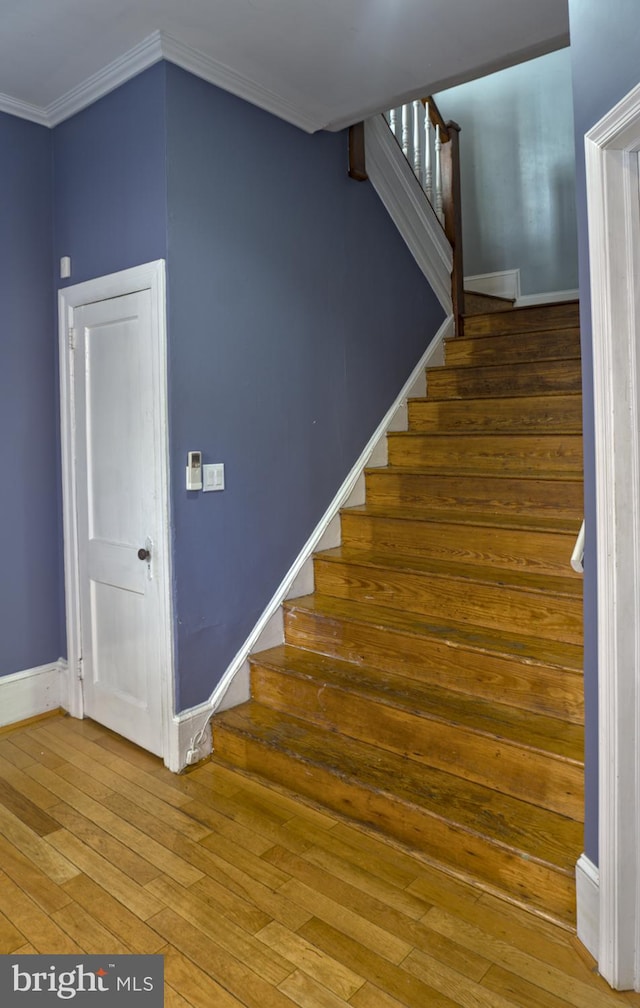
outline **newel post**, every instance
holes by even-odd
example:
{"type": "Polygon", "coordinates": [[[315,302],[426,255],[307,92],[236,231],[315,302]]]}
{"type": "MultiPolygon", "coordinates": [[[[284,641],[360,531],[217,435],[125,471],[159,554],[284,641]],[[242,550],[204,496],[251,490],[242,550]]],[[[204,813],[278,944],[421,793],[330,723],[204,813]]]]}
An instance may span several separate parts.
{"type": "Polygon", "coordinates": [[[461,181],[460,172],[460,125],[451,121],[446,124],[449,141],[443,144],[441,153],[442,161],[443,189],[444,229],[453,251],[452,291],[453,310],[456,328],[456,336],[464,336],[464,277],[462,243],[461,181]]]}
{"type": "Polygon", "coordinates": [[[368,179],[365,160],[365,144],[364,121],[353,125],[349,129],[349,166],[348,171],[349,177],[358,181],[364,181],[368,179]]]}

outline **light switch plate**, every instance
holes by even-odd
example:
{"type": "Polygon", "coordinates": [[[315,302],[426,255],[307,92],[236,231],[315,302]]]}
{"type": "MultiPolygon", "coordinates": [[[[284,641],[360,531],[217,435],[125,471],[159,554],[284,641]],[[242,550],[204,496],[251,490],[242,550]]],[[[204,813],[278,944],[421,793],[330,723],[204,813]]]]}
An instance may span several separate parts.
{"type": "Polygon", "coordinates": [[[224,468],[224,464],[220,463],[203,465],[202,469],[203,475],[203,492],[216,491],[224,490],[225,486],[224,468]]]}

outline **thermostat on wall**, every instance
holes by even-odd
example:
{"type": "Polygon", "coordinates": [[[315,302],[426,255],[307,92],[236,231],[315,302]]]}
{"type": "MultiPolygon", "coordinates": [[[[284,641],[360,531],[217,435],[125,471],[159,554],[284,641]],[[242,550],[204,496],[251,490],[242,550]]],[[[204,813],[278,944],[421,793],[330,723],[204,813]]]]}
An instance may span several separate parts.
{"type": "Polygon", "coordinates": [[[189,451],[186,471],[186,489],[189,491],[197,491],[202,490],[202,459],[200,451],[189,451]]]}

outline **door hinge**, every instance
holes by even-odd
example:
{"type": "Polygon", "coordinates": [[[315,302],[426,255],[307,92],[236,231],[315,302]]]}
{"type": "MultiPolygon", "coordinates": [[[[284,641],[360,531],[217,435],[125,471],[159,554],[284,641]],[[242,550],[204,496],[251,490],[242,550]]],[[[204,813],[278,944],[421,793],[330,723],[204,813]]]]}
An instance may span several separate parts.
{"type": "Polygon", "coordinates": [[[83,681],[84,677],[83,664],[83,659],[81,656],[77,661],[76,665],[77,675],[77,680],[83,681]]]}
{"type": "Polygon", "coordinates": [[[72,351],[76,349],[76,342],[75,327],[69,327],[68,332],[68,348],[72,351]]]}

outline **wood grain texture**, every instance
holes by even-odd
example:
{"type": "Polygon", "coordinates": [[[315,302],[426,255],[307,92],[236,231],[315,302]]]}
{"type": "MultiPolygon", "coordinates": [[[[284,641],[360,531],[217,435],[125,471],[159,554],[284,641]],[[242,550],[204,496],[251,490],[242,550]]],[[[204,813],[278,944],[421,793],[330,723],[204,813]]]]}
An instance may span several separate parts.
{"type": "MultiPolygon", "coordinates": [[[[4,953],[33,954],[133,951],[164,954],[166,983],[165,1002],[171,1008],[290,1008],[294,1005],[342,1008],[432,1008],[561,1008],[624,1008],[638,1003],[635,995],[614,994],[597,975],[587,952],[577,950],[573,935],[432,866],[419,857],[291,795],[211,762],[195,768],[182,778],[173,778],[158,760],[144,760],[145,769],[159,784],[152,808],[138,808],[120,791],[120,764],[110,767],[107,796],[95,800],[139,812],[140,822],[170,854],[177,842],[197,873],[206,860],[210,874],[187,886],[161,876],[138,888],[153,904],[128,899],[131,892],[112,888],[110,870],[97,879],[80,872],[63,882],[49,881],[41,892],[34,888],[36,867],[19,879],[0,871],[0,947],[4,953]],[[156,831],[172,804],[165,800],[176,787],[187,798],[193,788],[211,788],[214,780],[219,800],[233,800],[228,812],[254,824],[256,841],[268,834],[270,844],[259,857],[268,871],[277,871],[277,890],[268,890],[232,861],[212,860],[207,836],[197,841],[171,826],[156,831]],[[294,835],[312,841],[304,850],[287,847],[294,835]],[[268,891],[274,903],[264,903],[268,891]]],[[[108,754],[113,737],[107,730],[61,718],[55,720],[56,737],[76,754],[74,767],[83,766],[77,743],[89,726],[92,742],[108,754]]],[[[2,858],[18,867],[29,862],[5,837],[2,858]]],[[[139,750],[125,742],[118,752],[130,769],[141,765],[139,750]]],[[[37,727],[17,728],[16,736],[44,742],[37,727]]],[[[51,847],[57,833],[31,837],[51,847]]]]}
{"type": "Polygon", "coordinates": [[[554,716],[580,724],[583,720],[582,651],[576,646],[555,644],[522,635],[517,639],[450,621],[440,624],[423,621],[416,617],[380,607],[316,595],[288,601],[285,607],[286,639],[293,645],[343,660],[375,667],[392,672],[399,671],[422,682],[441,686],[464,695],[471,695],[554,716]]]}
{"type": "MultiPolygon", "coordinates": [[[[582,580],[568,565],[583,509],[580,352],[577,305],[567,304],[498,312],[469,318],[468,333],[447,341],[445,367],[427,369],[427,398],[408,404],[409,430],[388,433],[388,466],[366,472],[366,505],[342,511],[342,545],[314,556],[314,596],[285,603],[285,646],[251,658],[251,702],[214,720],[214,745],[218,758],[282,784],[413,847],[491,891],[569,924],[574,913],[573,867],[580,852],[583,811],[582,580]]],[[[508,975],[487,969],[493,988],[480,991],[481,974],[459,983],[424,950],[408,953],[402,963],[438,999],[453,991],[462,1004],[502,1004],[501,986],[517,1000],[532,993],[512,985],[508,975]]],[[[298,826],[295,845],[261,853],[272,864],[292,869],[306,886],[311,834],[298,826]]],[[[316,989],[287,976],[292,996],[317,1001],[316,989]]],[[[200,812],[201,820],[215,828],[215,819],[200,812]]],[[[324,849],[316,864],[336,854],[324,849]]],[[[304,904],[316,916],[317,904],[304,904]]]]}
{"type": "Polygon", "coordinates": [[[529,627],[537,637],[577,644],[582,643],[582,602],[580,592],[574,589],[575,582],[568,578],[547,591],[534,581],[535,576],[507,572],[479,574],[474,578],[468,568],[450,565],[448,570],[439,569],[435,561],[419,563],[416,557],[406,569],[399,560],[395,565],[389,558],[348,558],[338,548],[315,556],[314,567],[316,590],[325,595],[374,604],[413,613],[437,621],[447,620],[452,613],[458,622],[468,622],[474,626],[517,634],[518,627],[529,627]]]}
{"type": "Polygon", "coordinates": [[[486,518],[484,522],[447,522],[443,517],[438,521],[406,515],[400,511],[386,515],[363,508],[346,509],[341,516],[343,546],[352,554],[356,552],[371,553],[374,549],[377,556],[419,557],[519,570],[556,575],[572,574],[571,567],[567,572],[567,558],[571,556],[578,530],[552,532],[543,530],[491,524],[486,518]]]}
{"type": "Polygon", "coordinates": [[[523,517],[525,521],[543,517],[564,517],[580,525],[583,507],[583,488],[581,479],[512,478],[496,474],[471,477],[426,473],[418,469],[402,470],[386,467],[366,471],[366,498],[368,504],[381,507],[387,505],[408,507],[414,512],[424,510],[430,513],[436,510],[459,514],[467,510],[491,514],[523,517]]]}
{"type": "Polygon", "coordinates": [[[521,333],[579,326],[579,305],[577,300],[554,305],[521,307],[507,312],[487,313],[466,318],[465,337],[477,335],[482,336],[490,334],[499,335],[506,333],[521,333]]]}
{"type": "Polygon", "coordinates": [[[461,475],[489,475],[493,473],[527,477],[538,474],[543,478],[558,476],[582,478],[582,439],[580,435],[544,433],[540,434],[473,433],[457,434],[438,433],[429,435],[414,431],[389,433],[388,438],[389,465],[417,468],[424,472],[449,473],[461,475]]]}
{"type": "Polygon", "coordinates": [[[581,821],[583,813],[583,733],[580,727],[474,698],[466,701],[457,694],[418,683],[399,675],[390,676],[365,667],[358,668],[289,648],[276,648],[252,664],[252,696],[266,707],[298,717],[315,725],[382,748],[422,764],[454,773],[516,798],[526,793],[529,802],[581,821]]]}
{"type": "Polygon", "coordinates": [[[427,394],[436,398],[481,398],[498,396],[572,394],[581,393],[581,371],[580,360],[573,359],[561,360],[459,367],[427,368],[427,394]]]}
{"type": "Polygon", "coordinates": [[[580,329],[576,327],[557,330],[550,330],[519,334],[516,339],[511,333],[497,335],[493,334],[471,338],[453,338],[446,342],[446,358],[448,366],[518,363],[525,361],[580,358],[580,329]]]}
{"type": "Polygon", "coordinates": [[[579,393],[552,396],[526,395],[511,397],[503,396],[475,401],[420,398],[408,400],[409,425],[411,430],[423,432],[436,431],[508,431],[513,432],[552,431],[567,433],[582,433],[582,398],[579,393]]]}

